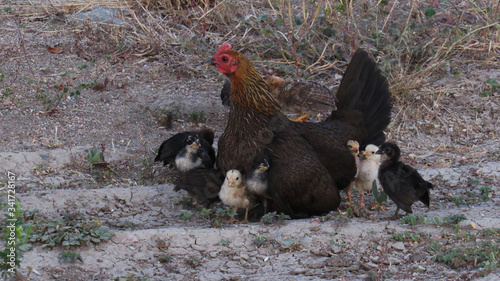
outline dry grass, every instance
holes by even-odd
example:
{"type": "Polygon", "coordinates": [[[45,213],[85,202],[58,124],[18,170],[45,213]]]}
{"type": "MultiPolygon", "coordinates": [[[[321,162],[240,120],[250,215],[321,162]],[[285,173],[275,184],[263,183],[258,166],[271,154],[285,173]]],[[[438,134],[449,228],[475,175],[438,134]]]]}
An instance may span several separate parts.
{"type": "MultiPolygon", "coordinates": [[[[19,15],[22,21],[40,21],[65,20],[71,15],[99,7],[116,8],[124,23],[118,25],[68,24],[66,32],[72,36],[86,57],[111,55],[115,58],[133,58],[139,63],[148,60],[159,60],[175,75],[189,75],[195,77],[201,72],[201,62],[223,42],[229,42],[237,49],[247,54],[264,72],[306,79],[315,79],[330,84],[338,83],[335,74],[341,74],[354,51],[360,47],[370,51],[388,77],[396,102],[394,121],[389,130],[389,137],[395,139],[416,126],[417,134],[424,132],[457,135],[457,131],[471,132],[473,124],[464,122],[461,117],[448,112],[446,101],[455,96],[477,95],[487,88],[486,77],[474,78],[476,69],[500,69],[500,5],[498,0],[405,1],[363,0],[352,1],[346,0],[297,1],[283,0],[238,1],[220,0],[215,1],[129,0],[84,1],[80,0],[25,1],[13,1],[0,5],[2,16],[19,15]],[[413,117],[419,115],[431,124],[417,124],[413,117]],[[451,83],[440,82],[455,78],[451,83]],[[450,126],[454,127],[455,132],[450,132],[450,126]]],[[[463,104],[464,110],[469,110],[468,104],[463,104]]]]}

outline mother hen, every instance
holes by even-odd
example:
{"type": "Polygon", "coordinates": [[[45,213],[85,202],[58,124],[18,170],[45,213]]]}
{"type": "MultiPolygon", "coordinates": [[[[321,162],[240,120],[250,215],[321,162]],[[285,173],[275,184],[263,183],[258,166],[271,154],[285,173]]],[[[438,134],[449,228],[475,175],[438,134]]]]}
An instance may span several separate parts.
{"type": "Polygon", "coordinates": [[[231,102],[228,123],[218,143],[217,165],[224,172],[235,168],[246,174],[251,170],[252,161],[257,154],[266,153],[273,164],[268,171],[268,187],[273,209],[297,218],[320,214],[337,209],[340,203],[339,190],[346,188],[353,179],[356,173],[355,158],[345,144],[350,140],[356,140],[362,144],[383,144],[385,137],[383,131],[390,122],[392,100],[386,80],[371,57],[364,50],[358,50],[354,55],[341,82],[337,95],[337,111],[333,111],[325,121],[320,123],[295,123],[286,118],[279,110],[279,106],[270,94],[266,83],[249,59],[242,54],[232,49],[230,44],[224,43],[208,62],[213,65],[230,79],[231,86],[230,97],[231,102]]]}

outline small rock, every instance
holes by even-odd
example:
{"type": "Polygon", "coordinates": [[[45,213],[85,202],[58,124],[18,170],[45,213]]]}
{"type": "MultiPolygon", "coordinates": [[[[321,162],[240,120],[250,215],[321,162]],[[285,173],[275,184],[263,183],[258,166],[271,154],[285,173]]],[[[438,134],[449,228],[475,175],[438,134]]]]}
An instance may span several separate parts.
{"type": "Polygon", "coordinates": [[[193,244],[190,246],[195,250],[201,252],[205,251],[205,248],[199,245],[193,244]]]}
{"type": "Polygon", "coordinates": [[[322,268],[326,265],[324,263],[320,262],[315,262],[317,263],[312,263],[307,266],[310,268],[316,269],[320,268],[322,268]]]}
{"type": "Polygon", "coordinates": [[[421,273],[426,271],[426,268],[425,267],[421,265],[417,265],[415,269],[416,272],[420,272],[421,273]]]}
{"type": "Polygon", "coordinates": [[[374,268],[378,268],[378,265],[372,262],[370,262],[363,264],[364,263],[360,263],[360,266],[366,270],[370,270],[374,268]]]}
{"type": "Polygon", "coordinates": [[[316,250],[312,249],[314,250],[309,251],[313,254],[317,256],[326,257],[330,256],[330,253],[328,251],[324,250],[316,250]]]}
{"type": "Polygon", "coordinates": [[[312,226],[314,227],[310,227],[309,230],[315,232],[320,230],[321,229],[320,226],[312,226]]]}
{"type": "Polygon", "coordinates": [[[333,256],[329,259],[328,259],[326,263],[328,266],[337,267],[347,267],[351,265],[354,261],[343,255],[336,255],[334,256],[333,256]]]}
{"type": "Polygon", "coordinates": [[[382,262],[384,262],[384,264],[389,265],[396,265],[401,263],[401,259],[394,257],[390,257],[382,262]]]}
{"type": "Polygon", "coordinates": [[[391,247],[397,250],[403,251],[404,249],[405,251],[405,246],[403,242],[394,242],[396,243],[391,243],[390,246],[391,247]]]}
{"type": "Polygon", "coordinates": [[[302,269],[297,269],[290,271],[290,274],[293,275],[298,275],[305,274],[308,270],[304,268],[300,268],[302,269]]]}
{"type": "Polygon", "coordinates": [[[209,257],[214,258],[218,257],[217,256],[217,253],[215,252],[210,252],[209,255],[209,257]]]}

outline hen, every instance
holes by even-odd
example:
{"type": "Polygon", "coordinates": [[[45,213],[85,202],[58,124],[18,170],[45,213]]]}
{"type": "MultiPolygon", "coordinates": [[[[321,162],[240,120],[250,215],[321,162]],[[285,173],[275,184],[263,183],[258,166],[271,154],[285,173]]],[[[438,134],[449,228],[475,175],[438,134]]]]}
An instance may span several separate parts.
{"type": "Polygon", "coordinates": [[[397,206],[396,212],[394,213],[393,218],[399,218],[399,209],[403,209],[407,213],[412,213],[412,206],[415,201],[420,201],[428,207],[430,206],[430,200],[429,189],[433,189],[433,185],[422,178],[418,171],[400,161],[400,148],[394,143],[387,142],[381,145],[377,153],[386,155],[387,159],[383,161],[379,168],[378,177],[381,184],[385,192],[397,206]]]}
{"type": "MultiPolygon", "coordinates": [[[[299,118],[291,119],[294,121],[305,121],[310,115],[315,114],[329,112],[336,109],[336,99],[332,92],[326,87],[314,82],[297,82],[290,80],[286,80],[280,77],[274,76],[269,76],[266,80],[271,95],[279,104],[285,113],[300,114],[299,118]]],[[[223,105],[230,106],[230,92],[231,86],[230,81],[226,80],[221,92],[221,98],[223,105]]]]}
{"type": "Polygon", "coordinates": [[[247,57],[232,49],[230,44],[223,44],[209,62],[229,78],[231,85],[230,97],[231,101],[228,122],[218,144],[217,166],[223,171],[237,169],[246,174],[251,170],[252,161],[258,153],[267,153],[272,164],[268,171],[268,189],[274,210],[287,214],[294,218],[320,214],[337,209],[340,203],[339,190],[346,188],[356,175],[356,166],[354,156],[346,146],[347,140],[355,140],[363,144],[371,143],[380,145],[385,139],[384,130],[390,122],[392,100],[386,80],[374,62],[365,51],[359,50],[355,53],[340,84],[337,96],[338,111],[334,111],[326,120],[320,123],[296,123],[289,120],[280,112],[278,102],[271,96],[267,84],[247,57]]]}

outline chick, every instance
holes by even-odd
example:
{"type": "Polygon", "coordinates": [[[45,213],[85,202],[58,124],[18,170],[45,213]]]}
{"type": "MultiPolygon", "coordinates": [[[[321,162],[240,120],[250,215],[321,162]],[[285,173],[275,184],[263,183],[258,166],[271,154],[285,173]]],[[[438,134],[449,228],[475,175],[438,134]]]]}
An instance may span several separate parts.
{"type": "Polygon", "coordinates": [[[430,206],[430,197],[429,190],[433,188],[432,184],[422,178],[418,171],[408,165],[405,164],[399,160],[401,154],[400,149],[395,143],[385,142],[376,153],[386,155],[387,157],[380,166],[378,173],[379,180],[384,190],[389,197],[396,204],[397,208],[392,218],[399,218],[399,209],[403,209],[407,213],[412,213],[412,204],[417,201],[420,201],[428,207],[430,206]]]}
{"type": "Polygon", "coordinates": [[[263,205],[264,207],[264,213],[267,213],[267,199],[271,197],[268,194],[268,170],[270,166],[269,163],[269,158],[264,154],[258,154],[254,159],[252,165],[252,170],[248,173],[246,181],[246,185],[249,192],[257,196],[263,205]]]}
{"type": "Polygon", "coordinates": [[[226,173],[226,177],[219,192],[219,197],[224,204],[233,207],[237,210],[238,208],[242,208],[246,209],[245,215],[244,222],[248,222],[248,211],[253,205],[254,200],[252,195],[248,193],[246,185],[243,176],[239,170],[234,169],[230,170],[226,173]]]}
{"type": "MultiPolygon", "coordinates": [[[[356,170],[355,180],[357,177],[359,172],[360,166],[359,148],[359,144],[357,141],[353,140],[349,140],[347,144],[348,148],[352,151],[352,153],[355,158],[357,171],[356,170]]],[[[352,203],[352,191],[355,184],[354,180],[349,185],[346,190],[346,193],[348,197],[348,201],[352,203]]]]}
{"type": "Polygon", "coordinates": [[[204,155],[203,150],[199,149],[200,147],[200,139],[196,136],[189,136],[186,142],[187,143],[185,147],[179,151],[180,152],[176,155],[175,162],[177,169],[182,172],[186,172],[193,169],[203,166],[203,162],[202,155],[204,155]],[[199,150],[201,152],[200,157],[198,154],[199,150]]]}
{"type": "MultiPolygon", "coordinates": [[[[381,155],[377,154],[378,148],[376,145],[370,144],[366,146],[365,151],[361,154],[363,155],[360,164],[360,168],[357,176],[355,182],[355,187],[359,190],[361,195],[360,204],[361,207],[364,207],[364,192],[372,190],[373,182],[377,179],[381,157],[381,155]]],[[[374,206],[376,203],[374,201],[374,206]]]]}

